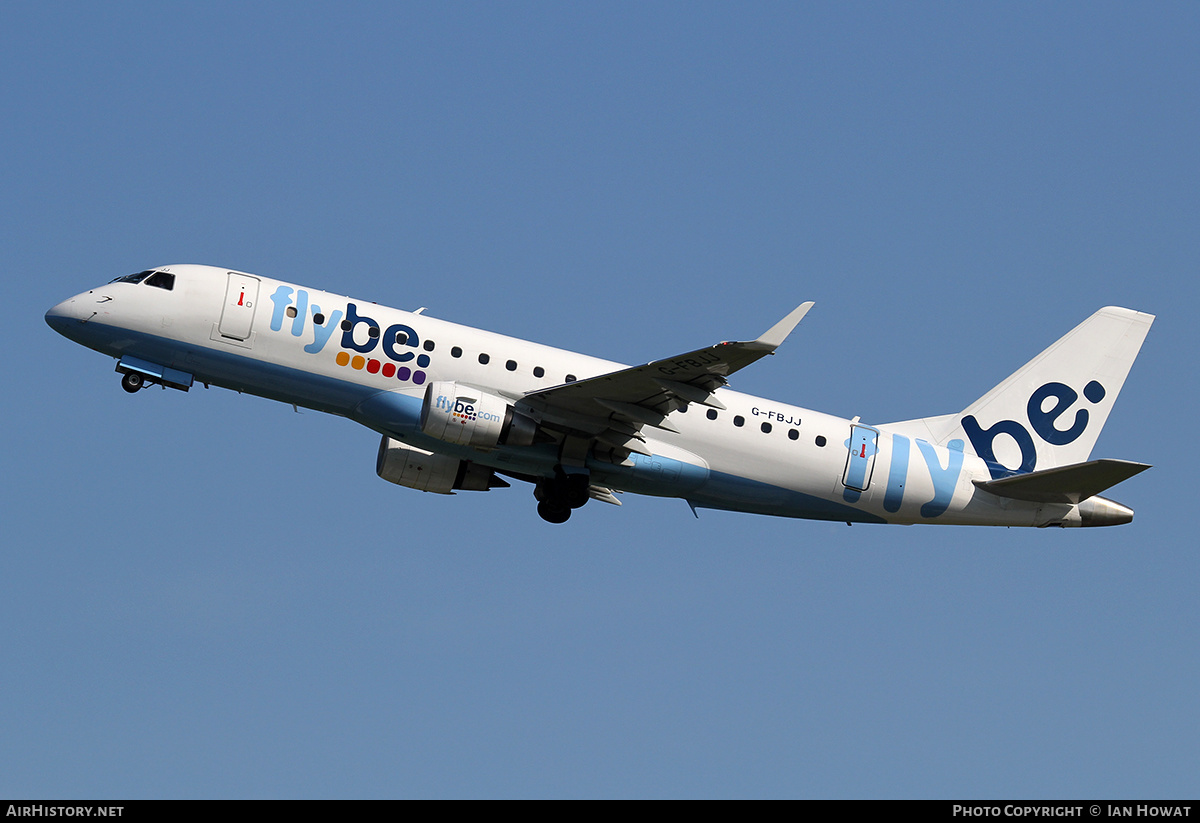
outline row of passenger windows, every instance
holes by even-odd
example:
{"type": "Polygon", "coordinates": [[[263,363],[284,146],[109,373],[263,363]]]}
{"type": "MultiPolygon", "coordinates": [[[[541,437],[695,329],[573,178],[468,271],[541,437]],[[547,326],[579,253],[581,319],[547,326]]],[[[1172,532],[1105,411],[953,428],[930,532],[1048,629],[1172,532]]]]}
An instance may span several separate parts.
{"type": "MultiPolygon", "coordinates": [[[[434,340],[426,339],[422,344],[422,348],[427,352],[433,352],[437,346],[434,340]]],[[[407,344],[408,336],[404,331],[397,331],[395,342],[400,345],[407,344]]],[[[540,378],[545,377],[546,371],[542,366],[535,366],[532,370],[533,377],[540,378]]],[[[515,372],[518,368],[518,362],[510,359],[505,362],[506,371],[515,372]]],[[[455,346],[450,349],[450,356],[457,359],[464,355],[461,347],[455,346]]],[[[369,338],[378,338],[381,333],[379,327],[372,326],[368,328],[369,338]]],[[[482,366],[490,363],[490,355],[486,353],[479,353],[478,361],[482,366]]],[[[353,327],[349,320],[343,320],[340,326],[342,331],[350,331],[353,327]]],[[[576,382],[578,378],[572,374],[566,374],[564,383],[576,382]]],[[[319,325],[323,324],[324,316],[317,313],[314,317],[314,322],[319,325]]],[[[289,317],[294,317],[296,312],[295,307],[288,307],[287,312],[289,317]]]]}
{"type": "MultiPolygon", "coordinates": [[[[744,427],[746,421],[743,415],[734,415],[732,421],[735,427],[744,427]]],[[[794,441],[799,439],[800,434],[798,429],[789,427],[787,435],[789,439],[794,441]]],[[[760,431],[765,434],[769,434],[773,429],[773,425],[769,422],[762,422],[760,425],[760,431]]],[[[706,412],[706,417],[710,420],[717,420],[719,417],[719,413],[716,409],[710,408],[706,412]]],[[[815,444],[819,447],[824,447],[828,441],[823,435],[818,435],[815,439],[815,444]]],[[[679,410],[682,414],[687,411],[687,406],[679,410]]]]}
{"type": "MultiPolygon", "coordinates": [[[[323,313],[318,312],[313,315],[313,320],[316,325],[323,326],[326,318],[323,313]]],[[[287,318],[295,318],[298,312],[296,306],[288,306],[285,311],[287,318]]],[[[378,337],[378,329],[372,329],[372,337],[378,337]]],[[[343,322],[342,326],[343,330],[346,330],[347,323],[343,322]]]]}
{"type": "MultiPolygon", "coordinates": [[[[505,361],[505,367],[507,371],[514,372],[518,369],[518,365],[517,361],[510,359],[505,361]]],[[[532,370],[533,376],[537,378],[543,378],[546,373],[544,368],[540,366],[535,366],[532,370]]],[[[455,346],[450,349],[451,358],[460,358],[464,355],[461,347],[455,346]]],[[[477,356],[478,362],[482,365],[486,365],[490,363],[490,355],[486,353],[481,353],[477,356]]],[[[577,381],[578,377],[572,374],[566,374],[564,382],[570,383],[577,381]]],[[[432,341],[425,341],[425,349],[432,352],[433,348],[432,341]]]]}

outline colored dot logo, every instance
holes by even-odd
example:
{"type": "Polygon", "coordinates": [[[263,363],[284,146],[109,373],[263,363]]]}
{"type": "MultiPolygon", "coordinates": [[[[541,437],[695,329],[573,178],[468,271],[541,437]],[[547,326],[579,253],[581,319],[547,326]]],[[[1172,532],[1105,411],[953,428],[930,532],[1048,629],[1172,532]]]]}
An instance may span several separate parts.
{"type": "MultiPolygon", "coordinates": [[[[404,366],[397,368],[392,362],[382,362],[373,358],[369,359],[359,355],[351,356],[345,351],[340,351],[336,356],[335,361],[338,366],[351,368],[360,371],[364,370],[370,374],[379,374],[386,378],[395,378],[402,382],[411,382],[417,385],[423,385],[428,377],[422,369],[414,371],[404,366]]],[[[427,355],[420,355],[417,360],[418,365],[424,368],[430,363],[427,355]]]]}

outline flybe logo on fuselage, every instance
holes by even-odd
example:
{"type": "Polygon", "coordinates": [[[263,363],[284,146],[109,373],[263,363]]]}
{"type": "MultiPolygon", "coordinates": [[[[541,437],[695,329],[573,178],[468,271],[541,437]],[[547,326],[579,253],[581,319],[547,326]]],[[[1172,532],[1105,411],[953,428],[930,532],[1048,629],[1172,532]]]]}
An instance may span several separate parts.
{"type": "Polygon", "coordinates": [[[381,331],[380,325],[372,318],[359,314],[356,303],[348,302],[344,311],[337,309],[325,314],[320,306],[312,302],[306,290],[280,285],[270,297],[274,307],[270,327],[272,331],[281,331],[290,321],[290,333],[297,338],[303,337],[311,319],[311,340],[302,349],[309,354],[318,354],[324,349],[335,332],[341,330],[340,349],[334,361],[339,365],[399,379],[422,385],[427,377],[423,370],[431,363],[429,355],[419,351],[421,341],[416,331],[406,324],[396,323],[381,331]],[[363,356],[377,352],[384,356],[377,359],[363,356]]]}
{"type": "MultiPolygon", "coordinates": [[[[1012,420],[1001,420],[985,430],[972,414],[962,418],[962,426],[977,454],[987,463],[992,478],[997,479],[1016,473],[1034,472],[1037,462],[1037,449],[1029,430],[1019,422],[1012,420]],[[1021,463],[1018,469],[1011,469],[1000,464],[995,457],[994,439],[1001,434],[1009,435],[1017,444],[1021,454],[1021,463]]],[[[1028,400],[1026,414],[1030,427],[1044,442],[1058,447],[1072,443],[1080,437],[1088,426],[1090,415],[1087,408],[1077,409],[1069,428],[1059,429],[1055,423],[1067,413],[1079,398],[1079,394],[1069,386],[1060,382],[1048,382],[1034,391],[1028,400]],[[1054,401],[1050,409],[1043,408],[1050,399],[1054,401]]],[[[1094,406],[1106,396],[1105,386],[1093,379],[1083,389],[1083,397],[1094,406]]]]}

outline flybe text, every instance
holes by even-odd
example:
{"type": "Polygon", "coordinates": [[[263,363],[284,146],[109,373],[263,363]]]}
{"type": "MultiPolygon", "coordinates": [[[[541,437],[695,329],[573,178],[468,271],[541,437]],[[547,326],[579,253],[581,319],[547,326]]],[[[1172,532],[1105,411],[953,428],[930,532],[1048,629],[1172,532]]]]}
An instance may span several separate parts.
{"type": "Polygon", "coordinates": [[[337,331],[341,332],[339,343],[341,348],[365,354],[380,351],[393,362],[406,363],[415,359],[418,366],[423,368],[429,365],[429,355],[418,353],[421,342],[418,333],[411,327],[402,323],[395,323],[382,330],[379,323],[373,318],[359,313],[358,306],[352,302],[347,303],[345,309],[335,309],[326,313],[320,305],[312,302],[306,290],[280,285],[270,297],[273,305],[270,327],[272,331],[288,330],[293,337],[310,339],[303,348],[306,353],[317,354],[323,350],[337,331]]]}
{"type": "Polygon", "coordinates": [[[434,403],[436,408],[448,411],[456,418],[463,422],[472,421],[479,419],[494,422],[501,422],[501,417],[493,413],[478,410],[474,404],[465,401],[460,398],[454,398],[443,395],[439,395],[434,403]]]}

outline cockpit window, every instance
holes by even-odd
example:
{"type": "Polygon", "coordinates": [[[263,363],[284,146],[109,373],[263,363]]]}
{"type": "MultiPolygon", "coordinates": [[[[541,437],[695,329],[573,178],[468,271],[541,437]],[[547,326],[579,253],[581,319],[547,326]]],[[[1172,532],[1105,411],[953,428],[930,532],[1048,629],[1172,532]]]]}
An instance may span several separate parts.
{"type": "Polygon", "coordinates": [[[146,285],[167,290],[172,290],[175,279],[174,274],[159,271],[152,274],[145,281],[146,285]]]}
{"type": "Polygon", "coordinates": [[[119,282],[139,283],[150,275],[154,273],[153,270],[147,270],[141,272],[116,278],[110,282],[114,283],[119,282]]]}

